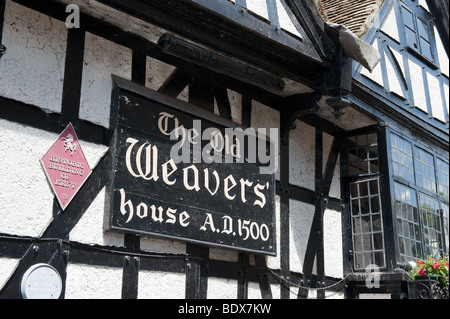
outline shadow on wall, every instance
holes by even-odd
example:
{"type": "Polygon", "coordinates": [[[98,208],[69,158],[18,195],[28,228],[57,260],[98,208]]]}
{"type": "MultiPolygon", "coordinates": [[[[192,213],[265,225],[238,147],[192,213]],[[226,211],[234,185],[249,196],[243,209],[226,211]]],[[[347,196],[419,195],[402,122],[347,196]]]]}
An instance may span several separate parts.
{"type": "Polygon", "coordinates": [[[5,46],[1,44],[0,45],[0,60],[1,58],[4,54],[5,54],[7,50],[5,46]]]}

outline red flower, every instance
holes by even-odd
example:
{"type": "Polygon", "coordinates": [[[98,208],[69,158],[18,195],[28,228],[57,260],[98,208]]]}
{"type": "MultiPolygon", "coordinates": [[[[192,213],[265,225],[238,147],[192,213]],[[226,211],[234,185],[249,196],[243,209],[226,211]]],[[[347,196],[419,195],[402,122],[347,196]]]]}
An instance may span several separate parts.
{"type": "Polygon", "coordinates": [[[417,264],[419,267],[423,267],[425,264],[425,262],[421,260],[419,260],[418,259],[417,264]]]}
{"type": "Polygon", "coordinates": [[[438,269],[440,265],[440,263],[436,262],[434,262],[432,266],[434,270],[435,269],[438,269]]]}
{"type": "Polygon", "coordinates": [[[421,268],[417,270],[417,273],[421,276],[425,276],[426,274],[425,268],[421,268]]]}

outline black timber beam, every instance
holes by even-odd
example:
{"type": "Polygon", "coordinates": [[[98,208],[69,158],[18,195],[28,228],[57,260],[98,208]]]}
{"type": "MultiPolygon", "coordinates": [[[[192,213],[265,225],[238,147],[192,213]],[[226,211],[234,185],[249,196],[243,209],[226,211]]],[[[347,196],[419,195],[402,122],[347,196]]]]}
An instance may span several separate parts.
{"type": "Polygon", "coordinates": [[[324,21],[315,7],[312,1],[296,0],[286,0],[286,2],[302,26],[320,56],[322,60],[328,60],[337,47],[336,42],[327,36],[324,21]]]}
{"type": "Polygon", "coordinates": [[[448,57],[449,53],[449,0],[425,0],[430,10],[440,36],[448,57]]]}
{"type": "Polygon", "coordinates": [[[412,113],[402,106],[400,101],[389,99],[377,92],[374,88],[368,87],[354,79],[352,85],[352,93],[345,96],[357,110],[378,121],[382,122],[391,123],[394,121],[403,125],[414,133],[447,150],[449,149],[448,130],[445,132],[445,124],[440,123],[436,120],[430,119],[425,113],[418,115],[412,113]],[[435,124],[439,125],[441,128],[434,125],[435,124]]]}
{"type": "MultiPolygon", "coordinates": [[[[319,128],[316,132],[316,147],[315,200],[315,212],[311,227],[303,265],[303,281],[308,284],[311,280],[314,263],[314,259],[317,258],[318,271],[318,280],[323,282],[324,272],[323,227],[323,216],[329,200],[329,193],[338,157],[340,153],[343,143],[343,139],[335,137],[333,142],[324,173],[322,173],[322,167],[323,151],[322,144],[323,133],[319,128]]],[[[307,298],[302,289],[299,289],[298,298],[307,298]]]]}
{"type": "Polygon", "coordinates": [[[276,75],[298,81],[310,87],[319,89],[323,87],[323,74],[329,65],[322,60],[315,47],[307,38],[299,39],[272,25],[263,19],[252,14],[242,7],[227,1],[220,2],[195,0],[163,1],[152,0],[154,1],[131,0],[127,1],[111,0],[98,0],[102,3],[115,9],[160,27],[215,50],[276,75]]]}
{"type": "MultiPolygon", "coordinates": [[[[201,74],[209,74],[214,80],[216,86],[223,86],[227,88],[243,95],[251,95],[252,99],[256,100],[266,105],[272,105],[274,101],[278,101],[280,96],[256,86],[250,83],[242,81],[224,74],[220,74],[214,71],[169,54],[163,52],[158,44],[149,41],[138,36],[125,31],[117,27],[94,18],[81,11],[80,20],[81,30],[88,32],[133,50],[134,54],[143,54],[178,68],[172,78],[166,80],[160,90],[164,94],[175,97],[188,85],[192,84],[192,75],[201,74]]],[[[44,1],[24,0],[13,0],[13,1],[38,12],[48,15],[53,18],[64,22],[66,18],[65,7],[62,3],[49,0],[44,1]]]]}

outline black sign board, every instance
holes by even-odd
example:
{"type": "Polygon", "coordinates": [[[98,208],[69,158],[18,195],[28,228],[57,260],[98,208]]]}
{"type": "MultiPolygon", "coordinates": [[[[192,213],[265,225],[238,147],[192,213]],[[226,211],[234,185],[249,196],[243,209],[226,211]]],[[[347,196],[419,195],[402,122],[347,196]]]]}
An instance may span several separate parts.
{"type": "MultiPolygon", "coordinates": [[[[252,157],[242,145],[242,141],[256,141],[249,135],[241,141],[229,132],[243,132],[236,129],[236,124],[191,105],[119,78],[114,78],[117,86],[113,93],[113,107],[117,112],[112,124],[114,135],[111,143],[112,165],[112,176],[107,198],[109,208],[108,229],[137,234],[145,234],[213,246],[222,246],[251,252],[275,255],[275,187],[274,174],[261,173],[260,164],[248,162],[252,157]]],[[[264,136],[264,145],[270,143],[264,136]]]]}

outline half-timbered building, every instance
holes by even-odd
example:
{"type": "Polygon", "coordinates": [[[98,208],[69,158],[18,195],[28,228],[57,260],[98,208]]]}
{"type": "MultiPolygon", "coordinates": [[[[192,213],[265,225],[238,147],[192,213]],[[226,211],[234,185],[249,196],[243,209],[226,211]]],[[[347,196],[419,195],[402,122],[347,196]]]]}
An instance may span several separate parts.
{"type": "Polygon", "coordinates": [[[429,256],[448,254],[449,186],[449,117],[448,0],[342,0],[212,0],[145,1],[87,0],[0,0],[0,298],[183,299],[411,298],[407,263],[429,256]],[[176,145],[187,146],[187,158],[177,161],[176,145]]]}

